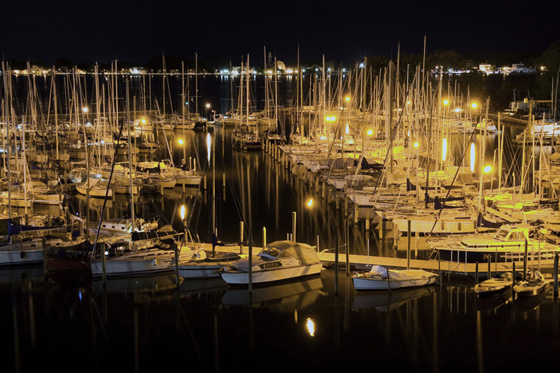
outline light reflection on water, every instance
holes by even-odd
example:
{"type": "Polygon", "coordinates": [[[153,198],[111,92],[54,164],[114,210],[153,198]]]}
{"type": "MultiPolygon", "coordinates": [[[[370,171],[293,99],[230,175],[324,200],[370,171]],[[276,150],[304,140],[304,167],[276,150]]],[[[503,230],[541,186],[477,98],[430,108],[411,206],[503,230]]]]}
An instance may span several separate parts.
{"type": "Polygon", "coordinates": [[[403,369],[426,371],[491,371],[516,365],[536,369],[546,366],[558,366],[558,306],[549,293],[543,297],[513,302],[510,297],[480,304],[474,295],[471,281],[460,280],[424,288],[386,292],[356,292],[343,270],[335,277],[332,267],[317,276],[299,281],[255,288],[251,295],[245,288],[229,288],[221,279],[182,281],[177,292],[174,274],[110,280],[104,285],[101,281],[45,279],[40,268],[0,271],[4,360],[7,371],[32,371],[39,367],[98,372],[116,369],[147,371],[185,367],[214,371],[230,369],[232,361],[253,363],[247,369],[253,371],[275,359],[267,370],[280,371],[287,369],[301,371],[315,367],[403,369]]]}

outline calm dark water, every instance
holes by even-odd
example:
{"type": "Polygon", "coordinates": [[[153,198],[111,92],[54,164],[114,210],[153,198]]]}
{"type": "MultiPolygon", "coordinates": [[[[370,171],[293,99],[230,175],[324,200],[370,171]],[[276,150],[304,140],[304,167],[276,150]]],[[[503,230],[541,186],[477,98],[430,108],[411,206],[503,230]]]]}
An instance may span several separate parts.
{"type": "MultiPolygon", "coordinates": [[[[558,306],[550,291],[542,297],[525,301],[498,300],[494,302],[477,302],[473,292],[474,279],[443,276],[442,283],[432,287],[392,293],[357,293],[344,269],[328,268],[319,276],[306,280],[255,289],[251,296],[245,289],[230,288],[220,280],[185,280],[176,289],[173,275],[108,280],[104,287],[101,281],[45,276],[41,267],[0,270],[0,304],[3,372],[64,371],[107,372],[149,372],[174,370],[229,371],[236,369],[252,371],[307,371],[311,369],[408,369],[416,371],[485,371],[554,368],[560,368],[558,306]]],[[[197,158],[206,175],[206,188],[165,191],[163,195],[142,195],[134,202],[137,215],[147,219],[155,216],[179,230],[184,226],[178,213],[182,203],[187,207],[189,227],[204,241],[210,241],[213,200],[216,207],[216,225],[221,241],[239,243],[241,220],[245,242],[250,234],[256,247],[262,244],[264,227],[268,242],[285,238],[292,230],[292,216],[296,213],[297,239],[315,244],[319,235],[319,249],[332,249],[337,241],[342,245],[348,240],[351,253],[393,256],[403,256],[403,245],[395,251],[389,225],[381,237],[376,226],[366,232],[364,222],[347,222],[345,205],[323,195],[310,178],[294,174],[264,152],[243,153],[232,149],[229,129],[216,128],[211,136],[215,142],[215,151],[208,151],[206,134],[180,131],[167,137],[175,163],[184,158],[197,158]],[[305,203],[310,197],[316,201],[312,210],[305,209],[305,203]],[[178,139],[184,137],[186,148],[179,146],[178,139]],[[213,183],[216,187],[215,200],[212,191],[213,183]]],[[[105,217],[126,217],[130,210],[130,200],[118,197],[106,207],[105,217]]],[[[227,82],[218,82],[205,90],[216,92],[214,99],[226,105],[228,98],[227,82]]],[[[96,201],[89,206],[92,219],[99,219],[102,201],[96,201]]],[[[72,207],[84,213],[84,200],[75,197],[72,207]]],[[[493,159],[490,151],[484,159],[493,159]]],[[[512,135],[520,131],[512,127],[512,135]]],[[[486,140],[495,144],[495,137],[486,140]]]]}

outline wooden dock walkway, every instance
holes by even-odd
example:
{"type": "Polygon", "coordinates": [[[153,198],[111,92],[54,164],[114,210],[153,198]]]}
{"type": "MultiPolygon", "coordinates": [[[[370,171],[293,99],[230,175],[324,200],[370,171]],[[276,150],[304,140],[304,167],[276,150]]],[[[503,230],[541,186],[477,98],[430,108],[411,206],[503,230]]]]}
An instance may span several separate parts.
{"type": "MultiPolygon", "coordinates": [[[[475,275],[477,271],[481,274],[489,272],[488,262],[480,263],[473,263],[442,261],[435,259],[426,260],[420,259],[410,259],[410,268],[424,269],[428,271],[469,275],[475,275]]],[[[348,261],[350,265],[379,265],[396,268],[407,268],[408,262],[407,258],[400,258],[376,256],[371,256],[350,254],[348,261]]],[[[499,273],[512,271],[514,262],[517,272],[522,272],[524,267],[524,262],[522,261],[494,262],[490,262],[490,271],[493,273],[499,273]]],[[[236,252],[247,256],[249,252],[249,246],[228,246],[215,246],[216,252],[236,252]]],[[[335,253],[323,251],[318,253],[319,259],[325,263],[334,264],[336,260],[335,253]]],[[[552,270],[554,260],[540,260],[540,266],[541,271],[552,270]]],[[[338,254],[338,261],[339,265],[346,265],[346,254],[338,254]]],[[[534,261],[528,260],[527,264],[527,268],[537,268],[539,264],[537,260],[534,261]]],[[[200,245],[208,252],[212,252],[212,244],[208,243],[201,243],[200,245]]],[[[262,247],[253,247],[252,249],[254,254],[259,253],[262,247]]]]}

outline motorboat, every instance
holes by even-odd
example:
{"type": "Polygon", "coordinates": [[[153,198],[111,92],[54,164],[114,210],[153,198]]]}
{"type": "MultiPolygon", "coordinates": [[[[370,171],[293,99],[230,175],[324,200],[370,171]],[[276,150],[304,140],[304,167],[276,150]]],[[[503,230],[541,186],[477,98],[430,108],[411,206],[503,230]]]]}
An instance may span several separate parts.
{"type": "Polygon", "coordinates": [[[177,254],[175,238],[176,232],[163,230],[158,231],[132,232],[129,239],[126,235],[118,240],[108,243],[106,248],[103,254],[105,258],[101,257],[97,251],[91,262],[91,271],[93,278],[104,275],[108,276],[124,276],[148,274],[152,274],[173,271],[175,266],[175,258],[177,254]]]}
{"type": "Polygon", "coordinates": [[[547,289],[549,283],[544,277],[540,271],[535,270],[528,275],[526,279],[517,282],[513,287],[515,294],[520,297],[528,297],[535,296],[539,294],[547,289]]]}
{"type": "Polygon", "coordinates": [[[222,279],[231,285],[240,284],[248,284],[250,279],[253,284],[270,283],[307,276],[316,275],[320,273],[322,269],[322,263],[319,259],[315,248],[307,244],[286,240],[281,241],[276,241],[266,245],[256,256],[243,258],[238,260],[223,268],[220,272],[222,279]]]}
{"type": "Polygon", "coordinates": [[[180,276],[184,278],[197,278],[220,277],[219,270],[237,260],[241,259],[241,256],[235,252],[217,252],[208,254],[203,248],[195,248],[188,250],[181,250],[181,256],[178,267],[180,276]],[[186,260],[184,259],[185,255],[189,256],[186,260]]]}
{"type": "Polygon", "coordinates": [[[475,294],[480,297],[495,296],[503,293],[511,288],[514,282],[512,274],[508,272],[506,272],[497,277],[493,277],[483,281],[475,285],[474,290],[475,294]]]}
{"type": "Polygon", "coordinates": [[[429,244],[435,252],[439,253],[441,259],[451,261],[468,262],[472,263],[477,262],[481,263],[485,261],[489,254],[493,262],[502,262],[514,260],[523,260],[526,250],[528,255],[535,259],[539,257],[543,260],[548,259],[553,259],[555,253],[560,252],[560,247],[540,239],[533,235],[533,231],[534,227],[523,224],[506,224],[501,226],[497,232],[493,235],[470,235],[462,236],[461,239],[450,239],[430,240],[429,244]]]}
{"type": "Polygon", "coordinates": [[[352,281],[356,290],[387,290],[411,287],[427,286],[435,283],[438,275],[434,273],[420,269],[405,269],[401,270],[393,269],[388,269],[382,266],[377,265],[373,265],[369,271],[361,272],[357,272],[352,275],[352,281]]]}

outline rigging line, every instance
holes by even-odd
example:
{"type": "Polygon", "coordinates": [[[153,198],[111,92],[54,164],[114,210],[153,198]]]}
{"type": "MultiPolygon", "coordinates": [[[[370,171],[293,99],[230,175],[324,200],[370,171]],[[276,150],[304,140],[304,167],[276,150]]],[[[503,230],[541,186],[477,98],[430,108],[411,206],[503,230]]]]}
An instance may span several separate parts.
{"type": "MultiPolygon", "coordinates": [[[[102,208],[100,212],[100,215],[98,227],[95,238],[92,250],[92,253],[95,253],[96,246],[98,241],[99,233],[100,231],[104,213],[106,206],[109,189],[111,186],[111,182],[114,171],[114,167],[116,162],[119,146],[116,146],[115,149],[111,169],[104,199],[102,208]]],[[[124,119],[121,123],[121,125],[117,139],[117,144],[120,140],[124,126],[124,119]]],[[[131,186],[131,198],[133,198],[133,191],[131,186]]],[[[89,169],[87,177],[89,178],[89,169]]],[[[128,172],[132,172],[131,168],[128,172]]],[[[87,226],[86,229],[90,229],[87,226]]],[[[135,218],[131,216],[132,219],[135,218]]],[[[131,228],[134,229],[134,227],[131,228]]]]}
{"type": "MultiPolygon", "coordinates": [[[[392,151],[392,146],[395,135],[398,133],[398,129],[400,126],[402,120],[403,112],[404,111],[401,111],[397,122],[391,131],[390,141],[387,147],[387,150],[386,155],[384,161],[382,174],[386,172],[386,167],[388,156],[390,151],[392,151]]],[[[378,187],[380,178],[376,179],[376,184],[372,193],[374,196],[378,187]]],[[[409,98],[408,97],[409,87],[407,87],[405,97],[409,98]]]]}
{"type": "MultiPolygon", "coordinates": [[[[445,198],[442,203],[433,225],[430,231],[431,235],[443,210],[445,203],[449,197],[450,191],[451,193],[451,188],[453,185],[457,177],[460,167],[457,167],[455,174],[450,187],[447,192],[447,194],[445,198]]],[[[459,164],[462,164],[467,152],[466,147],[465,147],[461,161],[459,164]]],[[[468,143],[470,144],[472,141],[476,132],[477,131],[473,131],[470,138],[468,143]]],[[[481,176],[482,178],[482,173],[481,176]]],[[[437,189],[436,192],[437,194],[437,189]]],[[[429,193],[428,196],[429,198],[429,193]]]]}

